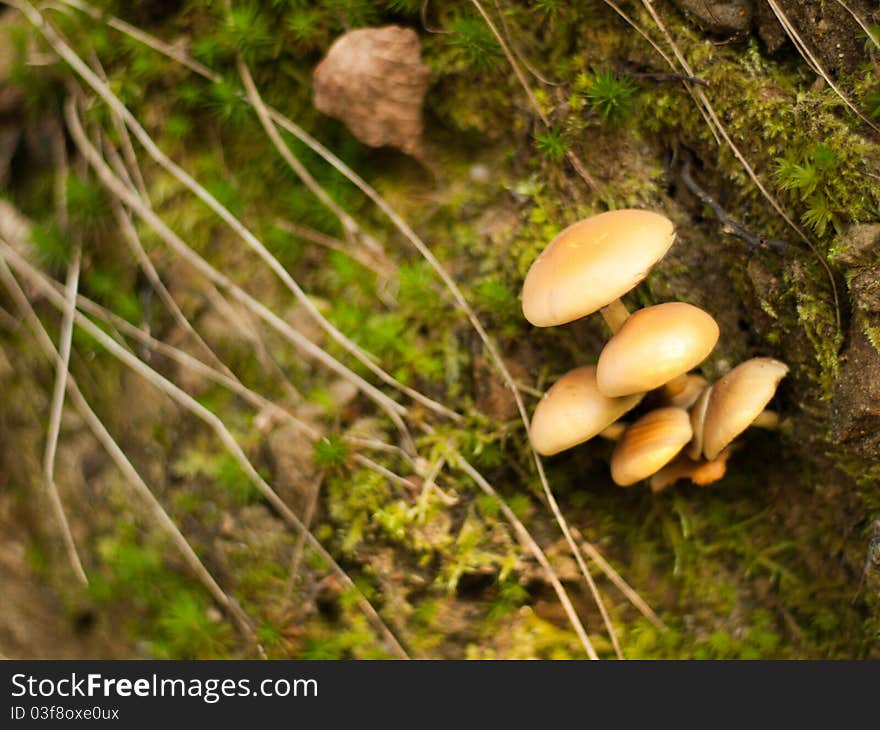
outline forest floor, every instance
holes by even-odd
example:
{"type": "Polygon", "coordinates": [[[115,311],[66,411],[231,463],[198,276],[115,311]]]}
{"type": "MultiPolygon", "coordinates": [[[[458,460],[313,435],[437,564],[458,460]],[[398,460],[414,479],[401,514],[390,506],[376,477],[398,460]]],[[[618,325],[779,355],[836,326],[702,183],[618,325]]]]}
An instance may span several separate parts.
{"type": "Polygon", "coordinates": [[[0,60],[0,241],[26,306],[10,284],[0,290],[0,586],[0,653],[12,657],[399,657],[387,631],[415,658],[582,658],[590,645],[601,658],[880,658],[880,563],[871,533],[880,508],[880,145],[879,18],[869,4],[726,2],[707,15],[699,2],[621,4],[654,47],[602,2],[452,2],[323,0],[266,3],[146,2],[131,10],[105,2],[107,16],[42,10],[59,35],[44,36],[13,10],[0,17],[14,53],[0,60]],[[604,602],[602,612],[552,514],[507,377],[515,381],[527,414],[561,373],[595,360],[608,335],[598,317],[540,331],[524,321],[518,299],[527,268],[553,235],[583,216],[626,206],[663,211],[677,226],[677,243],[626,301],[633,308],[678,299],[707,309],[719,323],[722,339],[698,372],[713,382],[749,356],[773,356],[791,367],[775,399],[780,429],[746,434],[722,480],[704,489],[682,482],[656,495],[643,484],[621,490],[607,472],[612,445],[596,441],[543,461],[549,483],[604,602]],[[390,25],[416,30],[423,64],[395,65],[396,83],[423,99],[424,131],[381,129],[397,145],[374,149],[315,108],[311,74],[337,37],[352,28],[390,25]],[[41,474],[56,372],[35,338],[29,305],[55,344],[63,340],[59,301],[27,262],[63,285],[82,246],[78,291],[118,317],[90,333],[75,327],[69,368],[81,392],[179,532],[169,527],[69,395],[61,424],[55,478],[89,585],[76,583],[41,474]],[[279,143],[315,176],[311,186],[289,167],[253,106],[253,91],[352,167],[410,227],[398,225],[289,125],[279,143]],[[455,302],[454,285],[488,333],[485,340],[455,302]],[[249,231],[279,265],[275,272],[255,254],[249,231]],[[801,35],[806,61],[780,24],[780,15],[801,35]],[[232,280],[270,311],[262,313],[215,273],[232,280]],[[632,600],[596,550],[651,608],[632,600]],[[126,22],[169,45],[149,49],[126,22]],[[371,356],[365,358],[329,332],[328,322],[371,356]],[[200,269],[169,237],[209,262],[200,269]],[[437,267],[413,248],[414,237],[438,259],[437,267]],[[158,154],[118,112],[124,106],[158,154]],[[168,298],[151,284],[150,264],[162,278],[168,298]],[[300,298],[278,270],[293,276],[308,296],[300,298]],[[297,521],[308,523],[315,543],[300,538],[297,521]],[[548,558],[542,565],[516,521],[548,558]],[[317,184],[333,203],[312,195],[317,184]]]}

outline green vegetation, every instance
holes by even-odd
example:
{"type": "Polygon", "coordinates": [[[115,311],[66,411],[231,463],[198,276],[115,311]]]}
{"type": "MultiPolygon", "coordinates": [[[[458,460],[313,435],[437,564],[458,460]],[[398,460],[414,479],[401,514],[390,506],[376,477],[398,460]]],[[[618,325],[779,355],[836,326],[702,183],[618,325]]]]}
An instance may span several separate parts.
{"type": "MultiPolygon", "coordinates": [[[[725,318],[722,341],[705,370],[711,376],[748,354],[777,354],[793,366],[781,397],[782,432],[750,438],[722,482],[706,490],[680,485],[661,495],[614,487],[607,478],[608,444],[595,443],[545,461],[550,482],[570,523],[614,564],[671,628],[664,632],[640,615],[604,576],[598,580],[626,656],[633,658],[735,658],[856,657],[876,655],[877,609],[853,597],[864,555],[863,525],[877,508],[876,467],[830,439],[827,423],[852,303],[841,290],[841,328],[825,270],[836,237],[852,223],[878,220],[877,147],[828,88],[817,88],[791,52],[768,58],[757,41],[712,45],[668,8],[663,14],[734,143],[773,197],[809,234],[812,250],[780,218],[725,143],[719,145],[682,84],[636,76],[639,70],[666,72],[651,49],[602,4],[504,3],[505,34],[549,84],[527,74],[550,129],[539,122],[491,31],[467,1],[431,9],[429,21],[444,33],[422,33],[424,59],[433,72],[426,110],[430,171],[392,150],[371,150],[311,106],[309,72],[343,28],[394,23],[420,27],[420,1],[280,0],[270,3],[190,3],[149,30],[164,39],[191,38],[191,54],[225,79],[215,85],[77,13],[53,17],[81,55],[98,54],[112,87],[167,153],[250,228],[302,286],[322,314],[398,380],[462,414],[461,421],[445,420],[383,384],[305,316],[303,308],[212,212],[137,148],[152,206],[196,251],[354,371],[404,404],[421,462],[363,445],[370,440],[401,446],[403,438],[385,413],[230,300],[218,307],[204,279],[181,263],[144,223],[135,222],[145,247],[183,310],[238,380],[329,434],[314,441],[157,354],[148,361],[220,416],[258,469],[289,504],[305,509],[304,483],[322,482],[312,529],[415,656],[567,658],[584,654],[543,574],[519,542],[497,499],[485,495],[456,467],[459,453],[475,465],[552,557],[602,657],[614,656],[596,609],[581,585],[545,506],[526,435],[495,365],[433,271],[356,188],[287,133],[282,136],[320,185],[382,245],[394,269],[386,275],[290,231],[289,222],[354,247],[340,223],[284,164],[241,95],[235,54],[246,60],[265,99],[314,135],[379,190],[426,242],[462,289],[523,386],[526,403],[569,367],[594,360],[606,335],[598,320],[538,331],[523,323],[517,296],[527,267],[550,238],[575,219],[612,207],[639,206],[669,211],[682,233],[670,257],[632,297],[634,305],[674,298],[708,302],[725,318]],[[712,213],[674,186],[683,154],[700,161],[698,179],[733,217],[766,237],[788,240],[787,252],[752,251],[722,233],[712,213]],[[592,194],[570,167],[566,153],[575,153],[603,185],[592,194]],[[396,481],[352,458],[359,453],[401,477],[396,481]],[[487,168],[489,182],[472,172],[477,163],[487,168]]],[[[210,570],[253,618],[259,640],[269,657],[368,658],[389,656],[348,590],[269,508],[249,477],[208,431],[121,367],[89,338],[76,334],[72,373],[210,570]]],[[[141,505],[131,504],[103,451],[71,454],[94,470],[94,518],[75,508],[92,585],[87,593],[135,653],[164,658],[246,656],[252,650],[183,564],[141,505]]],[[[37,223],[31,241],[44,267],[62,280],[75,234],[85,246],[82,292],[153,335],[206,357],[148,290],[117,230],[108,195],[91,174],[71,173],[66,188],[72,234],[63,235],[55,220],[52,166],[35,164],[17,177],[9,199],[37,223]]],[[[41,416],[53,373],[24,329],[0,334],[6,351],[24,353],[1,387],[19,414],[15,438],[38,454],[44,437],[41,416]]],[[[70,72],[60,63],[15,68],[31,121],[59,112],[70,72]]],[[[877,116],[876,80],[866,67],[840,83],[868,113],[877,116]]],[[[105,106],[88,106],[86,123],[121,144],[105,106]]],[[[59,586],[66,566],[57,556],[44,567],[59,586]]],[[[42,301],[37,309],[55,334],[56,314],[42,301]]],[[[651,28],[644,10],[633,19],[651,28]]]]}
{"type": "Polygon", "coordinates": [[[617,76],[611,69],[605,68],[590,74],[583,73],[576,79],[575,87],[584,97],[592,109],[605,121],[612,123],[619,123],[631,114],[634,109],[634,98],[637,88],[628,78],[617,76]]]}

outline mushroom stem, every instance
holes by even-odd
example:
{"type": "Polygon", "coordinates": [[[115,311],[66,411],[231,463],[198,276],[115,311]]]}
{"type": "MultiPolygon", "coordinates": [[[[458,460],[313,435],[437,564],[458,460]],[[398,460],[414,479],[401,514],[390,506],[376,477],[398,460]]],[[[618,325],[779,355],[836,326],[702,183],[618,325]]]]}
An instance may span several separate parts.
{"type": "Polygon", "coordinates": [[[650,486],[653,492],[661,492],[679,480],[687,478],[694,484],[698,486],[706,486],[719,480],[726,474],[726,462],[732,451],[731,447],[722,451],[713,461],[695,460],[686,455],[682,455],[652,476],[650,480],[650,486]]]}
{"type": "Polygon", "coordinates": [[[753,426],[770,430],[774,430],[778,427],[779,421],[779,416],[775,411],[769,410],[763,410],[751,424],[753,426]]]}
{"type": "Polygon", "coordinates": [[[616,334],[621,328],[626,320],[630,316],[630,312],[622,300],[618,298],[608,304],[600,309],[600,313],[611,330],[612,334],[616,334]]]}
{"type": "Polygon", "coordinates": [[[616,421],[601,431],[598,436],[607,440],[616,441],[620,439],[627,427],[627,424],[621,421],[616,421]]]}
{"type": "Polygon", "coordinates": [[[683,392],[688,385],[688,374],[684,373],[676,377],[662,386],[661,390],[664,397],[671,400],[683,392]]]}

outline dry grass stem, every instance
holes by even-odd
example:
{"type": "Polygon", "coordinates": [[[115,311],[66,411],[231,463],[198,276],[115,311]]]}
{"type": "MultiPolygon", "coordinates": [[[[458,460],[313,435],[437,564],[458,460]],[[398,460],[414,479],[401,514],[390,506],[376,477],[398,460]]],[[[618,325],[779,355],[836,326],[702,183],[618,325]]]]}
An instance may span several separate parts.
{"type": "Polygon", "coordinates": [[[390,260],[384,259],[380,260],[333,237],[308,227],[279,218],[275,220],[275,226],[286,232],[331,250],[343,253],[351,258],[365,268],[371,271],[381,278],[385,279],[389,278],[395,274],[396,267],[390,260]]]}
{"type": "MultiPolygon", "coordinates": [[[[65,379],[65,385],[73,403],[97,439],[102,445],[127,479],[127,483],[146,504],[159,524],[168,534],[194,573],[219,605],[231,616],[242,632],[257,648],[261,655],[266,656],[254,634],[253,623],[234,599],[221,588],[139,474],[107,429],[88,404],[72,376],[67,372],[65,379]]],[[[55,361],[57,368],[64,363],[27,298],[10,271],[4,258],[0,257],[0,275],[7,289],[28,321],[37,339],[48,358],[55,361]]]]}
{"type": "Polygon", "coordinates": [[[863,31],[869,40],[876,48],[880,49],[880,42],[865,21],[842,0],[836,0],[851,16],[863,31]]]}
{"type": "MultiPolygon", "coordinates": [[[[264,498],[295,532],[303,534],[311,549],[327,564],[344,586],[352,591],[360,608],[371,620],[384,639],[391,651],[400,658],[408,658],[407,654],[375,609],[363,595],[348,575],[267,482],[262,478],[232,434],[220,418],[176,385],[121,346],[85,316],[77,312],[74,322],[100,344],[105,350],[137,373],[211,428],[240,467],[264,498]]],[[[52,289],[46,286],[43,290],[50,302],[58,308],[63,308],[64,300],[52,289]]],[[[2,248],[13,265],[22,258],[7,245],[2,248]]]]}
{"type": "MultiPolygon", "coordinates": [[[[492,32],[501,47],[504,54],[511,66],[520,84],[523,88],[531,105],[547,129],[551,128],[550,122],[534,95],[527,80],[503,36],[484,9],[479,0],[470,0],[474,5],[492,32]]],[[[588,171],[578,156],[570,149],[566,149],[566,156],[573,168],[591,190],[599,192],[601,187],[588,171]]]]}
{"type": "Polygon", "coordinates": [[[607,561],[593,544],[583,539],[581,543],[582,549],[586,554],[631,603],[635,608],[657,628],[663,631],[667,631],[668,627],[656,614],[647,603],[622,577],[607,561]]]}
{"type": "Polygon", "coordinates": [[[478,486],[484,493],[498,500],[501,509],[507,519],[514,528],[519,538],[532,553],[545,572],[565,611],[567,616],[579,639],[588,657],[594,660],[598,659],[597,653],[582,624],[566,591],[543,551],[503,499],[476,469],[457,452],[454,457],[459,466],[478,486]]]}
{"type": "MultiPolygon", "coordinates": [[[[820,76],[843,102],[851,112],[875,131],[880,132],[880,128],[863,115],[833,81],[824,69],[819,61],[775,0],[767,0],[773,12],[799,53],[815,73],[820,76]]],[[[869,37],[874,37],[869,33],[869,37]]]]}
{"type": "Polygon", "coordinates": [[[158,215],[118,179],[85,135],[71,99],[66,108],[68,128],[75,143],[94,170],[102,183],[130,209],[146,222],[165,243],[211,281],[228,291],[238,301],[287,339],[292,345],[306,356],[313,358],[353,384],[382,409],[397,426],[406,442],[412,447],[411,437],[402,417],[406,413],[406,409],[373,386],[309,340],[289,324],[230,280],[201,257],[167,226],[158,215]]]}
{"type": "Polygon", "coordinates": [[[53,49],[115,113],[121,117],[131,132],[153,160],[182,184],[221,218],[267,265],[309,314],[330,337],[385,383],[408,395],[428,408],[447,417],[458,416],[447,408],[411,388],[400,383],[375,363],[375,359],[347,337],[325,318],[297,282],[254,234],[204,187],[163,152],[128,109],[113,92],[108,85],[99,78],[61,36],[27,0],[15,3],[53,49]]]}
{"type": "MultiPolygon", "coordinates": [[[[786,223],[810,249],[825,271],[832,292],[836,323],[839,331],[841,327],[841,316],[837,286],[832,272],[826,260],[819,252],[815,245],[788,215],[782,207],[768,191],[742,153],[730,137],[726,129],[718,117],[711,103],[702,88],[695,87],[694,92],[699,103],[704,109],[714,127],[723,139],[761,194],[786,223]]],[[[653,6],[652,0],[641,0],[673,51],[676,58],[688,76],[696,76],[683,54],[653,6]]]]}
{"type": "Polygon", "coordinates": [[[239,56],[237,60],[237,69],[244,86],[248,100],[256,112],[260,122],[270,140],[284,160],[312,193],[336,216],[347,235],[353,242],[361,243],[375,256],[385,258],[385,252],[381,245],[365,232],[354,219],[331,198],[284,142],[279,133],[255,84],[252,76],[244,60],[239,56]]]}
{"type": "Polygon", "coordinates": [[[88,585],[88,580],[81,561],[55,480],[55,464],[64,404],[65,386],[69,369],[76,295],[78,288],[82,248],[77,240],[68,269],[58,350],[60,354],[57,362],[56,375],[51,402],[43,464],[44,479],[48,497],[60,529],[65,550],[75,575],[82,584],[88,585]]]}

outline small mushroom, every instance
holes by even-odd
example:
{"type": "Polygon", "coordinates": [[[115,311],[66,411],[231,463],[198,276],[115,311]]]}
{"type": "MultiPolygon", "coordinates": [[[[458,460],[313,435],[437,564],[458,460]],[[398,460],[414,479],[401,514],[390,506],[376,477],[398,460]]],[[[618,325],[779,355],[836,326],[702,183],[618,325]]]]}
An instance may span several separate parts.
{"type": "Polygon", "coordinates": [[[554,238],[531,265],[523,284],[522,303],[524,316],[533,325],[543,327],[565,324],[600,310],[612,331],[616,332],[627,318],[628,312],[619,298],[632,289],[644,279],[654,264],[662,258],[671,246],[675,238],[674,225],[663,215],[646,210],[624,209],[602,213],[580,221],[568,227],[554,238]]]}
{"type": "Polygon", "coordinates": [[[623,398],[609,398],[601,394],[596,387],[596,366],[583,366],[566,373],[546,392],[534,411],[530,429],[530,440],[536,451],[543,455],[553,455],[590,439],[610,426],[625,413],[637,405],[644,394],[633,395],[623,398]]]}
{"type": "Polygon", "coordinates": [[[660,492],[681,479],[689,479],[693,484],[703,487],[720,480],[726,472],[726,463],[732,449],[726,448],[712,461],[698,460],[692,459],[689,455],[681,453],[671,462],[651,477],[650,486],[653,492],[660,492]]]}
{"type": "Polygon", "coordinates": [[[700,308],[681,302],[669,302],[642,309],[632,314],[607,344],[600,355],[597,368],[597,381],[600,391],[610,397],[618,397],[657,388],[684,375],[701,362],[711,353],[720,335],[719,327],[712,316],[700,308]]]}
{"type": "Polygon", "coordinates": [[[753,358],[742,363],[728,373],[713,386],[706,410],[703,431],[703,453],[707,459],[712,460],[729,444],[761,415],[765,407],[775,394],[778,384],[789,370],[785,363],[771,358],[753,358]]]}
{"type": "Polygon", "coordinates": [[[661,469],[676,456],[691,439],[692,431],[687,411],[672,406],[652,411],[641,417],[628,428],[614,449],[611,461],[611,474],[615,483],[621,486],[628,486],[649,477],[661,469]]]}

